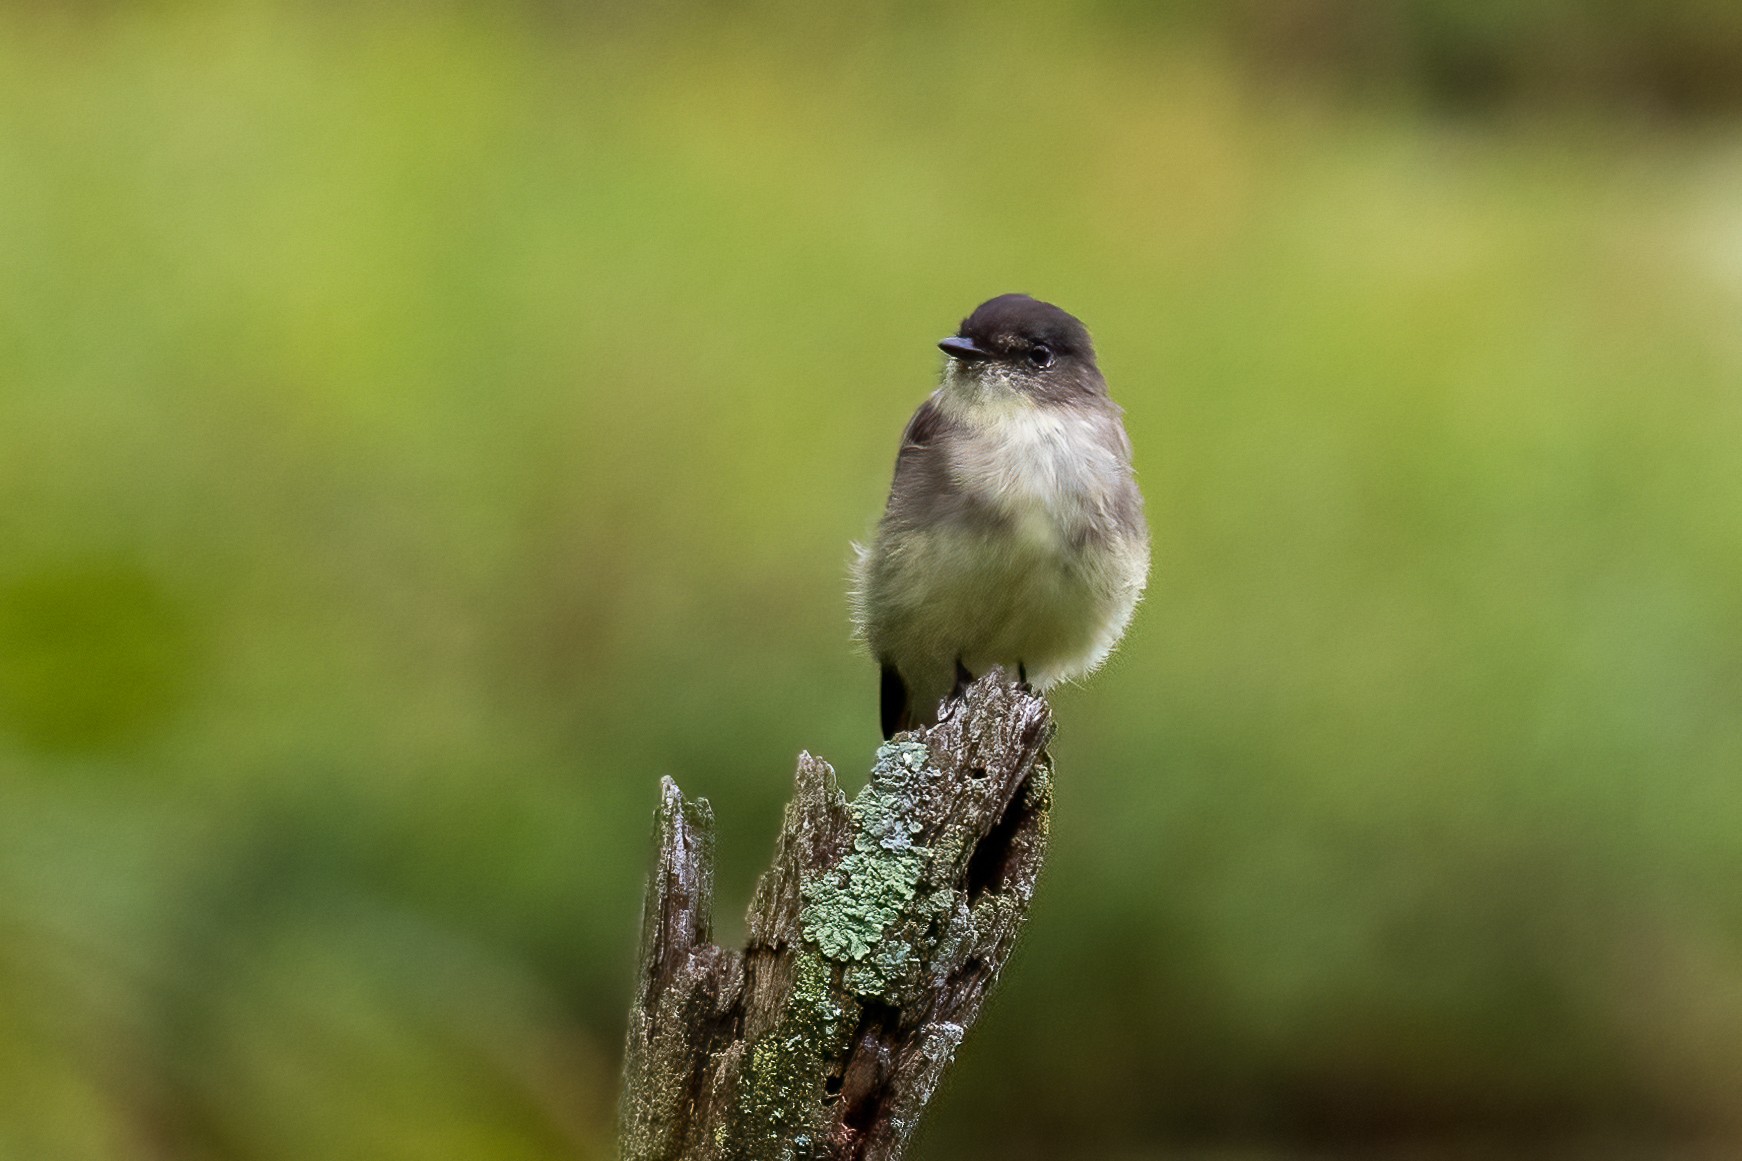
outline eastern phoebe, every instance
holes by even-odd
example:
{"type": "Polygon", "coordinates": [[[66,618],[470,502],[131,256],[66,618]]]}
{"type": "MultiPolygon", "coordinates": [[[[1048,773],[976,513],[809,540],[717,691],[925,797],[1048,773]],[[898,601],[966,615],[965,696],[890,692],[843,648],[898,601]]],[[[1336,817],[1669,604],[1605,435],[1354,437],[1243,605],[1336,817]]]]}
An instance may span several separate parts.
{"type": "Polygon", "coordinates": [[[982,303],[940,347],[947,356],[940,387],[916,411],[903,434],[888,502],[871,546],[859,548],[853,597],[860,631],[882,669],[881,714],[883,735],[935,723],[942,701],[993,666],[1006,665],[1039,690],[1087,674],[1103,663],[1122,635],[1146,583],[1149,561],[1148,535],[1120,409],[1110,398],[1084,325],[1066,311],[1024,295],[1009,294],[982,303]]]}

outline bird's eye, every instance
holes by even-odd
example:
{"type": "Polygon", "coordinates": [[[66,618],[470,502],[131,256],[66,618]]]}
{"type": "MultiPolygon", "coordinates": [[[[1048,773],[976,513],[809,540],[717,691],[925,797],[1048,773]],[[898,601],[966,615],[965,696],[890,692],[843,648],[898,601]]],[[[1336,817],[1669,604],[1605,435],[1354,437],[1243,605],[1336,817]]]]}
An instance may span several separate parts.
{"type": "Polygon", "coordinates": [[[1034,367],[1043,369],[1053,364],[1054,356],[1052,349],[1044,344],[1036,344],[1029,350],[1028,359],[1034,367]]]}

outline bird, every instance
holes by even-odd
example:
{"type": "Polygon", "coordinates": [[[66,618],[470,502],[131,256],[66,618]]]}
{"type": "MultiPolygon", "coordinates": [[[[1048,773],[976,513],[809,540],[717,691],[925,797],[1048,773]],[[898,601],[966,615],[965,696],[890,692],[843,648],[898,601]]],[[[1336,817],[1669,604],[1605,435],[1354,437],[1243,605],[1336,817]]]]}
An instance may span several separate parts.
{"type": "Polygon", "coordinates": [[[916,410],[903,431],[886,506],[869,543],[856,546],[852,598],[856,628],[881,670],[880,703],[882,736],[936,724],[942,704],[992,667],[1012,668],[1025,685],[1041,691],[1088,674],[1103,664],[1125,632],[1149,579],[1150,539],[1121,408],[1110,397],[1086,326],[1064,309],[1024,294],[1005,294],[981,303],[939,347],[946,356],[939,386],[916,410]]]}

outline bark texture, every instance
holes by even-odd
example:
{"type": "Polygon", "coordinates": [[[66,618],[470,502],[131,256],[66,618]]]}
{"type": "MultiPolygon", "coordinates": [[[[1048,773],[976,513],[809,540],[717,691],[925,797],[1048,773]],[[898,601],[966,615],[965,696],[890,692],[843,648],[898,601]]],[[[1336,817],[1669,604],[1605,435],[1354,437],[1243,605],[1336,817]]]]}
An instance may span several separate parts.
{"type": "Polygon", "coordinates": [[[706,800],[687,801],[671,779],[664,779],[656,819],[656,862],[647,888],[638,990],[630,1019],[620,1117],[623,1161],[893,1161],[903,1156],[922,1113],[1013,948],[1045,856],[1051,798],[1050,713],[1043,700],[996,672],[976,682],[930,729],[903,734],[880,748],[866,788],[849,804],[827,762],[802,754],[773,860],[756,887],[743,951],[712,944],[713,815],[706,800]]]}

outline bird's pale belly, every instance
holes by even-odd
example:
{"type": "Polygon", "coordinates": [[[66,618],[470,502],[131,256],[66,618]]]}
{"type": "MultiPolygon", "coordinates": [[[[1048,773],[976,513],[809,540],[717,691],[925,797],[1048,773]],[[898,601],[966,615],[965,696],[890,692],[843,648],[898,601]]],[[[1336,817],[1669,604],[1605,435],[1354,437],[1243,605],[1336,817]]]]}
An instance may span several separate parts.
{"type": "Polygon", "coordinates": [[[1140,590],[1146,555],[1141,547],[1103,539],[1075,545],[1056,528],[1018,521],[991,530],[944,528],[911,534],[894,566],[900,575],[885,578],[884,591],[904,594],[874,629],[873,649],[908,660],[909,670],[923,657],[927,674],[908,673],[909,679],[933,686],[953,680],[957,658],[976,675],[996,665],[1023,666],[1030,681],[1043,689],[1093,668],[1112,646],[1129,617],[1140,590]]]}

